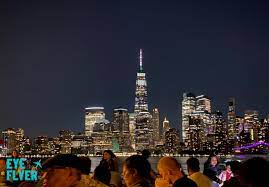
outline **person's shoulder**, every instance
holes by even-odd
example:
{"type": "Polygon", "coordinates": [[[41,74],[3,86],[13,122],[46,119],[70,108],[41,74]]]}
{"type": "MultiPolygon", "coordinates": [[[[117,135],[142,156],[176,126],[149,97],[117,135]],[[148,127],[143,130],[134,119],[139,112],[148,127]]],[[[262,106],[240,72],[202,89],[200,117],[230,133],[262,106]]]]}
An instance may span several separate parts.
{"type": "Polygon", "coordinates": [[[84,175],[82,179],[78,182],[76,183],[75,187],[84,187],[86,186],[91,187],[95,186],[93,187],[107,187],[109,186],[105,184],[97,180],[96,180],[89,176],[84,175]]]}
{"type": "Polygon", "coordinates": [[[97,181],[96,186],[97,187],[109,187],[109,186],[99,181],[97,181]]]}
{"type": "Polygon", "coordinates": [[[111,159],[114,163],[116,162],[117,163],[118,162],[118,158],[116,157],[115,157],[111,159]]]}
{"type": "Polygon", "coordinates": [[[188,187],[198,187],[196,183],[191,179],[186,176],[183,176],[185,177],[179,179],[176,181],[175,182],[173,185],[173,187],[179,187],[185,185],[188,187]]]}
{"type": "Polygon", "coordinates": [[[190,184],[190,187],[197,187],[197,184],[192,180],[186,177],[186,179],[188,182],[186,183],[190,184]]]}
{"type": "Polygon", "coordinates": [[[141,182],[137,184],[138,185],[133,187],[152,187],[151,183],[147,180],[142,180],[141,182]]]}

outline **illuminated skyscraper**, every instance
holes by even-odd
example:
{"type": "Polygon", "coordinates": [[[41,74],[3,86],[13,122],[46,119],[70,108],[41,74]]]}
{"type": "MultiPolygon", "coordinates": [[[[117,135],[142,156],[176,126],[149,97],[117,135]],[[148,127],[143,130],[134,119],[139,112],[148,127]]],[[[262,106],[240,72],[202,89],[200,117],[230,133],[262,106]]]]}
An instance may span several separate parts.
{"type": "Polygon", "coordinates": [[[235,99],[233,98],[229,98],[228,105],[228,113],[227,118],[228,116],[227,133],[229,134],[227,134],[229,139],[234,139],[236,135],[236,122],[235,105],[235,99]]]}
{"type": "Polygon", "coordinates": [[[212,114],[213,125],[214,129],[213,131],[214,135],[214,146],[220,150],[221,148],[221,144],[226,138],[227,131],[225,122],[223,118],[223,114],[219,111],[217,111],[212,114]]]}
{"type": "Polygon", "coordinates": [[[59,154],[61,150],[61,144],[59,138],[60,137],[54,137],[52,138],[48,138],[48,150],[50,154],[59,154]]]}
{"type": "Polygon", "coordinates": [[[258,117],[259,115],[258,111],[254,110],[246,110],[244,114],[245,125],[244,128],[246,131],[250,131],[250,129],[252,129],[255,124],[259,121],[258,117]]]}
{"type": "Polygon", "coordinates": [[[196,105],[195,95],[194,95],[191,93],[185,93],[183,94],[182,107],[182,134],[183,142],[185,142],[187,137],[187,133],[189,129],[189,122],[190,116],[195,110],[195,103],[196,105]]]}
{"type": "Polygon", "coordinates": [[[16,138],[17,142],[19,142],[23,139],[24,135],[24,130],[22,128],[18,128],[18,130],[16,132],[16,138]]]}
{"type": "Polygon", "coordinates": [[[187,133],[187,138],[185,143],[189,149],[196,151],[204,149],[203,148],[203,143],[204,143],[206,139],[205,132],[205,125],[203,120],[200,115],[191,115],[193,116],[189,116],[189,129],[187,133]]]}
{"type": "Polygon", "coordinates": [[[11,153],[14,149],[16,149],[17,142],[16,139],[16,132],[14,128],[9,128],[7,129],[3,131],[2,130],[2,135],[4,142],[4,148],[6,148],[7,153],[11,153]]]}
{"type": "Polygon", "coordinates": [[[128,110],[123,108],[117,108],[113,110],[112,123],[112,131],[127,132],[129,133],[129,117],[128,110]]]}
{"type": "Polygon", "coordinates": [[[246,110],[244,116],[245,123],[244,125],[244,129],[245,131],[250,133],[250,137],[252,141],[255,140],[257,140],[257,130],[260,126],[259,119],[259,115],[258,111],[254,110],[246,110]]]}
{"type": "Polygon", "coordinates": [[[32,149],[32,153],[35,154],[47,154],[49,153],[48,138],[47,136],[39,136],[34,139],[34,144],[32,149]]]}
{"type": "MultiPolygon", "coordinates": [[[[207,141],[207,136],[213,133],[214,129],[212,114],[210,113],[206,110],[199,110],[195,111],[190,115],[191,122],[189,124],[189,135],[193,134],[197,129],[201,129],[199,131],[199,137],[201,141],[201,145],[204,146],[207,141]],[[198,122],[199,120],[199,124],[198,122]]],[[[187,138],[186,142],[190,142],[192,138],[191,136],[187,136],[187,138]]],[[[201,147],[200,147],[201,149],[203,148],[201,147]]]]}
{"type": "Polygon", "coordinates": [[[211,102],[210,98],[204,95],[199,95],[201,96],[197,96],[196,99],[196,111],[206,111],[210,113],[211,113],[211,102]]]}
{"type": "Polygon", "coordinates": [[[113,110],[112,123],[112,129],[114,137],[115,137],[119,144],[119,147],[120,151],[129,151],[131,146],[130,132],[129,127],[129,117],[128,110],[123,108],[118,108],[113,110]]]}
{"type": "Polygon", "coordinates": [[[136,120],[135,137],[135,149],[138,150],[149,149],[154,147],[153,134],[153,128],[151,128],[152,124],[152,117],[150,113],[148,112],[138,112],[140,113],[136,116],[136,120]]]}
{"type": "Polygon", "coordinates": [[[235,131],[236,137],[238,137],[240,132],[243,130],[244,126],[244,117],[240,116],[236,116],[236,126],[235,131]]]}
{"type": "Polygon", "coordinates": [[[179,132],[178,130],[174,128],[170,128],[169,130],[165,132],[165,151],[168,153],[177,153],[180,143],[179,132]]]}
{"type": "Polygon", "coordinates": [[[154,108],[152,113],[153,133],[153,138],[155,143],[159,142],[160,140],[160,132],[161,130],[160,125],[159,112],[157,108],[154,108]]]}
{"type": "Polygon", "coordinates": [[[92,134],[94,125],[95,123],[99,123],[101,121],[105,120],[105,115],[104,108],[102,107],[87,107],[89,108],[85,108],[85,135],[90,136],[92,134]]]}
{"type": "Polygon", "coordinates": [[[140,57],[139,55],[140,62],[140,66],[138,74],[137,72],[136,84],[135,99],[135,104],[134,111],[137,115],[140,112],[147,112],[148,110],[147,93],[147,86],[146,75],[143,69],[143,63],[142,59],[143,59],[142,49],[140,49],[140,57]]]}
{"type": "Polygon", "coordinates": [[[262,123],[261,134],[261,139],[262,141],[269,142],[269,121],[266,119],[264,119],[262,123]]]}
{"type": "Polygon", "coordinates": [[[135,149],[135,135],[136,121],[136,117],[135,113],[129,113],[129,127],[130,133],[131,145],[132,149],[135,149]]]}
{"type": "Polygon", "coordinates": [[[167,120],[166,116],[162,124],[163,133],[163,137],[165,140],[165,136],[166,130],[167,132],[170,128],[170,124],[169,120],[167,120]]]}
{"type": "Polygon", "coordinates": [[[213,146],[214,131],[213,133],[214,129],[213,121],[211,115],[211,100],[208,96],[202,95],[195,97],[195,95],[191,93],[184,93],[183,95],[182,106],[182,132],[183,142],[184,142],[186,146],[191,146],[190,148],[194,150],[203,150],[207,146],[206,142],[210,140],[213,146]]]}
{"type": "Polygon", "coordinates": [[[25,140],[24,137],[24,130],[22,128],[18,128],[16,132],[16,150],[19,150],[17,151],[22,152],[23,145],[25,140]]]}
{"type": "Polygon", "coordinates": [[[72,137],[74,133],[72,131],[68,130],[65,130],[63,129],[59,131],[59,139],[60,149],[60,153],[65,154],[71,153],[71,145],[72,137]]]}
{"type": "Polygon", "coordinates": [[[136,126],[135,131],[135,149],[137,150],[148,149],[152,147],[154,147],[153,134],[152,120],[152,116],[148,111],[147,92],[147,88],[146,75],[143,69],[143,58],[142,49],[140,49],[140,53],[139,58],[140,64],[139,71],[137,74],[136,82],[135,99],[135,105],[134,109],[135,117],[135,122],[136,126]]]}

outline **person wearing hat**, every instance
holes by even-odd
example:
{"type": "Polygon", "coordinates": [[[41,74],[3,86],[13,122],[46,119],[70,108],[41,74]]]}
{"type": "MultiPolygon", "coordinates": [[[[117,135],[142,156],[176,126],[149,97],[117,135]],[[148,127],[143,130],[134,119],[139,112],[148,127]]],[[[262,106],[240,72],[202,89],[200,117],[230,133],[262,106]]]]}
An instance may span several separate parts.
{"type": "Polygon", "coordinates": [[[68,154],[59,154],[50,159],[46,160],[42,167],[45,171],[43,186],[50,187],[71,187],[76,185],[81,178],[81,170],[82,166],[81,161],[76,155],[68,154]]]}

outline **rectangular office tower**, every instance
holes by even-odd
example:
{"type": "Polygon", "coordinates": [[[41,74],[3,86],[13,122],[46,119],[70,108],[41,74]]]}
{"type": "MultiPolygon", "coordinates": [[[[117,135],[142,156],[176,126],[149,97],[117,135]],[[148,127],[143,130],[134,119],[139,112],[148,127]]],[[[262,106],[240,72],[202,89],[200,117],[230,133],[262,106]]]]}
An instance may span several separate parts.
{"type": "Polygon", "coordinates": [[[227,118],[228,123],[227,125],[228,139],[234,139],[236,134],[236,122],[235,105],[235,98],[229,98],[228,105],[228,112],[227,116],[228,120],[227,118]]]}

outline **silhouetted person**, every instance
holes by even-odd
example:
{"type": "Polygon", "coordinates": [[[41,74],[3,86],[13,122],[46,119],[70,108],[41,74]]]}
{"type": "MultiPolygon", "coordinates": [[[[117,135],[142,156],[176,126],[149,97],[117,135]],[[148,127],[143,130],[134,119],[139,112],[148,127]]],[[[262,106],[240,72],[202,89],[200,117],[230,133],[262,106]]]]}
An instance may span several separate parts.
{"type": "Polygon", "coordinates": [[[212,185],[212,181],[205,175],[200,172],[200,164],[198,159],[193,157],[192,157],[188,159],[186,163],[187,163],[187,168],[189,176],[189,178],[196,182],[197,186],[200,187],[211,187],[212,185]]]}
{"type": "Polygon", "coordinates": [[[80,181],[81,177],[81,167],[82,169],[81,159],[75,155],[69,154],[61,154],[57,155],[52,158],[46,160],[42,167],[46,172],[44,183],[48,186],[51,187],[73,187],[76,183],[80,181]]]}
{"type": "Polygon", "coordinates": [[[18,158],[20,156],[18,151],[17,150],[13,150],[11,154],[11,157],[14,158],[18,158]]]}
{"type": "Polygon", "coordinates": [[[233,173],[231,169],[231,162],[226,162],[226,166],[225,170],[222,171],[218,177],[220,180],[224,182],[225,181],[227,181],[231,179],[232,176],[233,178],[233,173]]]}
{"type": "Polygon", "coordinates": [[[143,149],[145,150],[141,150],[143,151],[141,152],[143,157],[146,159],[148,159],[149,158],[151,154],[149,150],[147,149],[143,149]]]}
{"type": "Polygon", "coordinates": [[[105,161],[107,165],[108,163],[109,169],[110,171],[114,171],[118,172],[119,171],[118,168],[118,160],[115,154],[110,150],[106,150],[103,152],[103,156],[101,162],[100,160],[100,165],[102,165],[105,161]]]}
{"type": "Polygon", "coordinates": [[[239,171],[241,163],[238,161],[231,161],[230,163],[232,174],[233,172],[233,177],[231,177],[231,179],[227,181],[224,182],[223,187],[238,187],[240,186],[239,175],[239,171]]]}
{"type": "MultiPolygon", "coordinates": [[[[155,185],[155,181],[157,177],[157,174],[153,171],[155,170],[151,169],[150,174],[150,181],[153,186],[155,185]]],[[[142,157],[144,157],[147,161],[151,155],[150,151],[147,149],[143,149],[141,153],[142,153],[142,157]]]]}
{"type": "Polygon", "coordinates": [[[221,172],[221,168],[219,166],[219,160],[217,156],[215,155],[211,155],[205,163],[204,165],[204,169],[203,174],[207,176],[212,180],[220,184],[223,182],[216,176],[219,176],[221,172]]]}
{"type": "Polygon", "coordinates": [[[239,173],[239,178],[242,186],[260,187],[269,185],[268,184],[268,178],[269,164],[268,160],[265,159],[260,157],[253,157],[255,158],[251,158],[243,162],[240,168],[239,173]]]}
{"type": "Polygon", "coordinates": [[[187,177],[182,171],[181,165],[179,163],[174,157],[163,157],[159,160],[158,165],[158,171],[162,178],[157,178],[155,183],[156,187],[166,187],[172,185],[174,186],[172,187],[197,187],[197,184],[192,180],[188,178],[187,177]]]}
{"type": "Polygon", "coordinates": [[[94,171],[93,179],[97,180],[109,186],[110,184],[111,174],[109,170],[108,166],[109,165],[105,166],[105,163],[104,165],[100,166],[102,165],[97,166],[94,171]]]}
{"type": "Polygon", "coordinates": [[[82,168],[81,169],[81,173],[85,175],[89,175],[91,171],[91,162],[90,158],[86,157],[79,157],[81,161],[82,168]]]}
{"type": "Polygon", "coordinates": [[[107,164],[109,169],[109,170],[111,174],[111,178],[110,183],[111,184],[117,187],[119,187],[121,184],[121,177],[119,173],[118,163],[118,159],[114,153],[110,150],[105,150],[103,153],[103,155],[102,160],[101,160],[99,165],[102,166],[107,167],[107,164]]]}
{"type": "Polygon", "coordinates": [[[123,166],[123,171],[122,175],[126,186],[129,187],[151,187],[150,180],[149,182],[150,176],[150,172],[151,168],[150,164],[145,158],[140,155],[134,155],[129,157],[124,161],[123,166]]]}
{"type": "MultiPolygon", "coordinates": [[[[75,187],[88,187],[92,186],[97,187],[107,187],[110,186],[103,183],[100,181],[96,180],[89,175],[90,174],[91,162],[90,158],[86,157],[80,157],[81,163],[81,180],[77,182],[74,186],[75,187]]],[[[107,168],[107,173],[111,174],[110,173],[110,172],[107,168]]]]}

